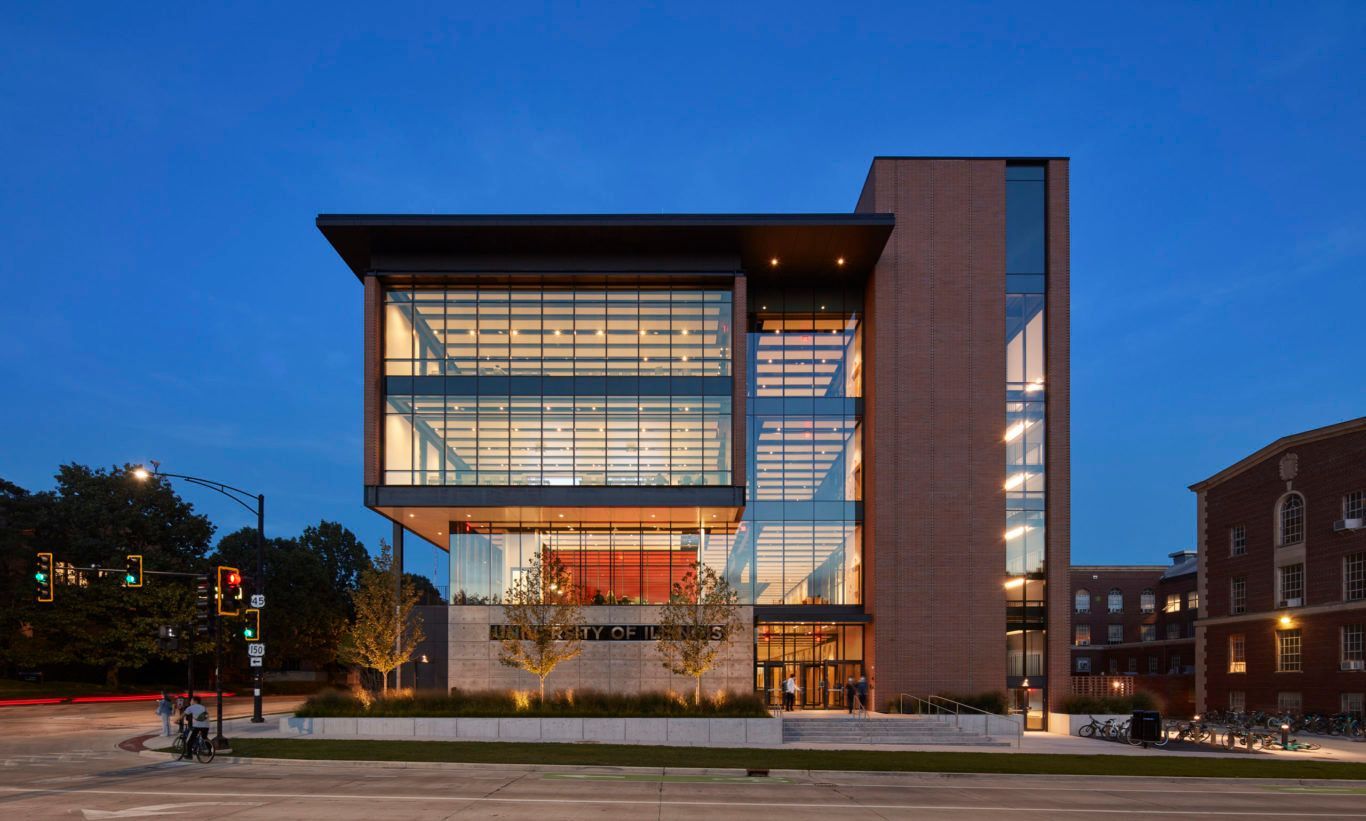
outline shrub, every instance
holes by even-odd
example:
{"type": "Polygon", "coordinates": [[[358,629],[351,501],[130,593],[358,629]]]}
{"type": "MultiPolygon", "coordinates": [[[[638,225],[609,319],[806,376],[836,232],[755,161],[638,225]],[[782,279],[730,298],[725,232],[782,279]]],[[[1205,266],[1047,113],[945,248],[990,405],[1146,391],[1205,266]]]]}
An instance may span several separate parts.
{"type": "Polygon", "coordinates": [[[524,691],[499,690],[465,691],[454,687],[449,694],[436,691],[408,691],[374,699],[368,703],[354,695],[333,690],[321,693],[307,700],[295,713],[300,717],[607,717],[770,717],[769,710],[757,693],[719,693],[696,704],[676,693],[652,692],[637,695],[608,693],[589,690],[549,693],[543,704],[524,691]]]}
{"type": "Polygon", "coordinates": [[[1144,691],[1139,691],[1130,696],[1102,697],[1072,695],[1063,700],[1063,711],[1070,714],[1120,714],[1129,713],[1135,710],[1160,710],[1161,706],[1154,694],[1144,691]]]}

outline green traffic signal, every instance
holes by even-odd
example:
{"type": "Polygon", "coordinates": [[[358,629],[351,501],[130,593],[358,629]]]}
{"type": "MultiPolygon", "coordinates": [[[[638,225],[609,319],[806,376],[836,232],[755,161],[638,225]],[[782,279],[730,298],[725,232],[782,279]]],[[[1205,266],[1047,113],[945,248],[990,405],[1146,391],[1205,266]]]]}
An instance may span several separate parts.
{"type": "Polygon", "coordinates": [[[40,572],[35,573],[35,580],[41,582],[46,581],[46,574],[40,571],[40,572]]]}
{"type": "Polygon", "coordinates": [[[131,574],[127,574],[125,578],[126,583],[130,585],[134,584],[136,581],[136,577],[131,574]]]}
{"type": "Polygon", "coordinates": [[[250,639],[254,637],[255,631],[249,627],[244,630],[244,638],[250,639]]]}

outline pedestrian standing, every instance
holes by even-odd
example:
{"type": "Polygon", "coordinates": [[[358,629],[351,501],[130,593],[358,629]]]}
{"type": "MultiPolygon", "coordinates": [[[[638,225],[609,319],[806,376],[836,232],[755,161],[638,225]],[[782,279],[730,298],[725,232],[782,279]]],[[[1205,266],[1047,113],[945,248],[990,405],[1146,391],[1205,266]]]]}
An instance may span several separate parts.
{"type": "Polygon", "coordinates": [[[852,715],[855,707],[855,703],[857,696],[857,687],[853,677],[848,677],[844,687],[844,697],[848,713],[852,715]]]}
{"type": "Polygon", "coordinates": [[[858,709],[861,715],[865,715],[868,708],[868,701],[869,691],[868,682],[866,676],[860,676],[856,686],[856,697],[859,703],[858,709]]]}
{"type": "Polygon", "coordinates": [[[174,706],[170,697],[166,691],[162,691],[160,699],[156,702],[155,714],[160,717],[162,724],[162,735],[168,738],[171,734],[171,718],[174,706]]]}

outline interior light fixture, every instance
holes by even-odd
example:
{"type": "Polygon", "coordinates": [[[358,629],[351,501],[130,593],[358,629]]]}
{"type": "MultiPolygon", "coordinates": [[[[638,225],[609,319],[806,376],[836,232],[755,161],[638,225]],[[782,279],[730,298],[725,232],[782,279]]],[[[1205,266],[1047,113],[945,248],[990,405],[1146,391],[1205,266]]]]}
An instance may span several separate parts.
{"type": "Polygon", "coordinates": [[[779,263],[779,259],[776,257],[770,258],[770,263],[771,267],[777,267],[779,263]]]}
{"type": "Polygon", "coordinates": [[[838,257],[836,261],[837,266],[843,266],[845,263],[845,258],[843,257],[838,257]]]}
{"type": "Polygon", "coordinates": [[[1004,537],[1007,541],[1014,539],[1024,534],[1029,529],[1028,526],[1021,525],[1010,529],[1005,532],[1004,537]]]}

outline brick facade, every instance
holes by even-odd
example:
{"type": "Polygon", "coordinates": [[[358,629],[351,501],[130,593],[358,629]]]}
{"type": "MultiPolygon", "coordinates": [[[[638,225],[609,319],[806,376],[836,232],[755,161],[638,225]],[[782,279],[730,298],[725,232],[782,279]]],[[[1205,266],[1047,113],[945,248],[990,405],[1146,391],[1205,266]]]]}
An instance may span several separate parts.
{"type": "Polygon", "coordinates": [[[1172,554],[1173,566],[1075,566],[1071,568],[1072,676],[1133,676],[1133,689],[1155,695],[1167,715],[1190,715],[1194,710],[1195,623],[1199,605],[1192,609],[1191,594],[1197,591],[1198,578],[1191,553],[1179,552],[1172,554]],[[1109,593],[1117,589],[1123,597],[1120,612],[1110,613],[1109,593]],[[1077,625],[1084,625],[1090,628],[1089,645],[1077,645],[1077,625]],[[1088,612],[1077,612],[1077,593],[1085,590],[1089,603],[1088,612]],[[1121,627],[1119,640],[1112,642],[1109,635],[1112,624],[1121,627]],[[1146,612],[1142,602],[1146,591],[1152,594],[1152,609],[1146,612]],[[1086,665],[1079,665],[1078,659],[1086,659],[1086,665]]]}
{"type": "Polygon", "coordinates": [[[1335,530],[1335,523],[1344,518],[1344,495],[1366,489],[1366,422],[1365,418],[1284,438],[1192,488],[1198,495],[1202,604],[1197,650],[1203,660],[1197,698],[1201,709],[1227,708],[1231,693],[1241,693],[1247,710],[1276,709],[1282,694],[1299,694],[1304,711],[1339,711],[1343,694],[1366,693],[1366,671],[1342,669],[1342,628],[1366,623],[1366,599],[1346,600],[1344,567],[1347,556],[1366,554],[1366,529],[1335,530]],[[1305,515],[1302,543],[1278,546],[1278,508],[1291,491],[1303,495],[1305,515]],[[1301,640],[1301,670],[1277,672],[1277,634],[1298,629],[1301,640]],[[1276,586],[1279,566],[1303,563],[1303,595],[1298,603],[1282,597],[1276,586]],[[1240,635],[1245,655],[1244,673],[1230,666],[1231,639],[1240,635]],[[1234,555],[1232,529],[1242,527],[1246,542],[1242,554],[1234,555]],[[1236,612],[1232,595],[1236,578],[1245,592],[1242,612],[1236,612]]]}

